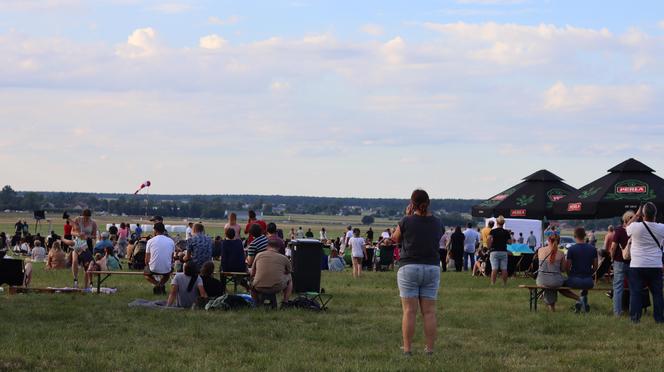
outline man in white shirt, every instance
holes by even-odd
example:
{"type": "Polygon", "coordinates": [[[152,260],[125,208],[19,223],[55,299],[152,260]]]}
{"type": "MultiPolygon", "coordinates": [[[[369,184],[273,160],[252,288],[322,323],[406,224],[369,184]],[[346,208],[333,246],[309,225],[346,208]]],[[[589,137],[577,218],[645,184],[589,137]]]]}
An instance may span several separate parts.
{"type": "Polygon", "coordinates": [[[469,222],[466,229],[463,233],[465,237],[464,244],[463,267],[464,272],[469,270],[468,264],[470,260],[470,267],[471,271],[475,264],[475,250],[479,243],[480,239],[480,234],[473,228],[473,224],[469,222]]]}
{"type": "Polygon", "coordinates": [[[166,230],[164,224],[160,222],[154,224],[154,230],[155,236],[148,241],[146,247],[144,277],[155,286],[153,290],[153,294],[166,294],[165,285],[169,281],[172,270],[173,260],[173,255],[175,251],[175,244],[172,239],[164,235],[166,230]],[[161,276],[158,282],[155,276],[161,276]]]}
{"type": "Polygon", "coordinates": [[[664,323],[664,300],[662,274],[662,250],[661,245],[664,240],[664,224],[654,222],[658,210],[653,203],[649,202],[640,207],[627,225],[626,230],[632,241],[630,253],[631,259],[628,277],[630,292],[630,317],[633,323],[639,323],[642,313],[642,299],[644,284],[648,283],[648,287],[652,295],[653,309],[653,316],[656,323],[664,323]]]}
{"type": "Polygon", "coordinates": [[[340,254],[343,258],[345,251],[346,247],[348,247],[350,238],[354,237],[353,236],[352,226],[349,225],[347,228],[347,231],[344,236],[341,243],[340,254]]]}
{"type": "Polygon", "coordinates": [[[381,233],[381,237],[384,239],[389,239],[391,236],[391,231],[388,227],[386,230],[381,233]]]}
{"type": "Polygon", "coordinates": [[[191,222],[189,222],[185,232],[185,238],[188,242],[193,236],[193,223],[191,222]]]}

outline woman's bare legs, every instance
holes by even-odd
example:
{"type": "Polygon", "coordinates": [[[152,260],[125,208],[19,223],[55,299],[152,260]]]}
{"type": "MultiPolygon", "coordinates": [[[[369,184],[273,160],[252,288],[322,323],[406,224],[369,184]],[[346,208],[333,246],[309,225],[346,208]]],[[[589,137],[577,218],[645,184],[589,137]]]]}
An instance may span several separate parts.
{"type": "Polygon", "coordinates": [[[401,298],[403,311],[402,324],[403,350],[405,354],[411,352],[412,340],[414,335],[415,329],[415,324],[416,316],[418,308],[418,298],[401,298]]]}
{"type": "Polygon", "coordinates": [[[74,280],[75,283],[79,282],[78,281],[78,273],[79,265],[78,258],[78,254],[75,250],[71,252],[72,258],[71,263],[71,267],[74,280]]]}
{"type": "Polygon", "coordinates": [[[437,336],[437,329],[436,306],[436,300],[421,298],[419,301],[420,306],[424,324],[424,328],[426,352],[432,352],[434,348],[435,343],[437,336]]]}

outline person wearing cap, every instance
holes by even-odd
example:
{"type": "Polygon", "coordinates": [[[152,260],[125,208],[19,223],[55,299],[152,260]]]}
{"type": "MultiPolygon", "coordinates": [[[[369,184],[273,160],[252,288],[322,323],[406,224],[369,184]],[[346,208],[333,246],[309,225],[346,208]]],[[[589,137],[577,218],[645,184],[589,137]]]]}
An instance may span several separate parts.
{"type": "Polygon", "coordinates": [[[283,293],[283,302],[287,302],[292,291],[292,281],[291,276],[292,268],[290,260],[285,256],[279,253],[280,242],[275,239],[270,239],[267,243],[267,248],[256,255],[251,272],[252,283],[251,288],[251,295],[255,302],[258,300],[258,293],[266,294],[283,293]]]}
{"type": "Polygon", "coordinates": [[[104,255],[105,253],[106,248],[109,248],[113,249],[114,247],[112,241],[110,240],[110,236],[109,232],[103,232],[101,235],[101,240],[98,241],[95,246],[93,250],[93,254],[97,254],[98,253],[104,255]]]}
{"type": "MultiPolygon", "coordinates": [[[[163,217],[158,215],[154,215],[150,220],[153,224],[162,223],[163,225],[163,217]]],[[[167,230],[164,230],[163,235],[167,237],[169,236],[169,234],[167,230]]]]}
{"type": "Polygon", "coordinates": [[[154,285],[153,293],[158,294],[166,294],[165,285],[170,278],[173,264],[173,255],[175,251],[175,244],[173,240],[165,235],[165,225],[161,222],[154,223],[154,237],[148,240],[146,247],[144,276],[150,283],[154,285]],[[161,276],[160,281],[156,281],[155,276],[161,276]]]}

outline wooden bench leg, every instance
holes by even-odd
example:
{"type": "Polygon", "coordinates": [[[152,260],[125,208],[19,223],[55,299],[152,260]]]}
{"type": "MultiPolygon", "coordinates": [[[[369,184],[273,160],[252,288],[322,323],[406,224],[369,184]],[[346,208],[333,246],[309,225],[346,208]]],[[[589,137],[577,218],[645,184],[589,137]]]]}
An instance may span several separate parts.
{"type": "Polygon", "coordinates": [[[531,288],[530,290],[529,288],[529,304],[530,310],[532,313],[533,309],[533,304],[534,294],[535,290],[531,288]]]}

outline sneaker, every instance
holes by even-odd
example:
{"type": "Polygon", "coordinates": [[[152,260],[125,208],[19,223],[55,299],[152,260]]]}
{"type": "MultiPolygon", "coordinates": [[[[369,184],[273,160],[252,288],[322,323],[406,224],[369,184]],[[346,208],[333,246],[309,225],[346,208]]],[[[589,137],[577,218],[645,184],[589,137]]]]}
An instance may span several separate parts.
{"type": "Polygon", "coordinates": [[[413,355],[411,351],[404,351],[403,354],[405,357],[412,357],[412,355],[413,355]]]}
{"type": "Polygon", "coordinates": [[[590,305],[586,303],[585,305],[584,303],[584,311],[585,313],[589,313],[590,311],[590,305]]]}
{"type": "Polygon", "coordinates": [[[78,281],[76,280],[74,280],[73,284],[73,288],[78,288],[78,281]]]}
{"type": "Polygon", "coordinates": [[[581,311],[582,306],[580,302],[579,304],[578,302],[574,304],[574,312],[576,313],[580,313],[581,311]]]}

